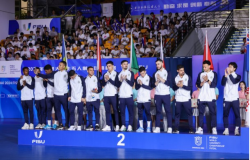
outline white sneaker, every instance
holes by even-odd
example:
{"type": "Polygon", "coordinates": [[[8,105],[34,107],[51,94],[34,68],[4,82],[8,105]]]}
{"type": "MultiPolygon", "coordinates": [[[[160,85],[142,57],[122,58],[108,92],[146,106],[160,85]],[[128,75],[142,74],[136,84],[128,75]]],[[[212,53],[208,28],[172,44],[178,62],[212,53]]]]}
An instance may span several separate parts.
{"type": "Polygon", "coordinates": [[[200,126],[197,131],[194,133],[199,134],[203,134],[203,130],[200,126]]]}
{"type": "Polygon", "coordinates": [[[172,128],[170,126],[167,131],[167,133],[172,133],[172,128]]]}
{"type": "Polygon", "coordinates": [[[129,125],[127,130],[128,132],[132,132],[133,130],[131,125],[129,125]]]}
{"type": "Polygon", "coordinates": [[[106,125],[102,130],[103,131],[111,131],[111,130],[110,126],[106,125]]]}
{"type": "Polygon", "coordinates": [[[223,133],[223,135],[229,135],[229,129],[227,128],[226,127],[223,133]]]}
{"type": "Polygon", "coordinates": [[[77,130],[80,131],[82,130],[82,127],[81,126],[77,126],[77,130]]]}
{"type": "Polygon", "coordinates": [[[153,133],[160,133],[160,127],[156,127],[154,131],[153,129],[153,133]]]}
{"type": "Polygon", "coordinates": [[[116,125],[115,132],[119,132],[119,130],[120,130],[118,125],[116,125]]]}
{"type": "Polygon", "coordinates": [[[71,127],[67,130],[73,131],[71,130],[76,130],[75,126],[71,125],[73,126],[69,126],[71,127]]]}
{"type": "Polygon", "coordinates": [[[25,130],[29,129],[29,125],[26,123],[24,123],[24,125],[21,129],[25,130]]]}
{"type": "Polygon", "coordinates": [[[237,126],[235,129],[235,135],[240,135],[239,130],[239,128],[237,126]]]}
{"type": "Polygon", "coordinates": [[[45,126],[45,124],[42,124],[40,128],[41,129],[43,129],[45,126]]]}
{"type": "Polygon", "coordinates": [[[125,132],[126,130],[126,128],[123,124],[122,127],[120,129],[121,132],[125,132]]]}
{"type": "Polygon", "coordinates": [[[217,131],[215,126],[213,129],[212,127],[212,134],[217,135],[217,131]]]}
{"type": "Polygon", "coordinates": [[[36,129],[40,129],[41,128],[41,124],[39,124],[34,128],[36,129]]]}
{"type": "Polygon", "coordinates": [[[34,128],[34,124],[32,123],[30,123],[29,129],[33,130],[34,128]]]}

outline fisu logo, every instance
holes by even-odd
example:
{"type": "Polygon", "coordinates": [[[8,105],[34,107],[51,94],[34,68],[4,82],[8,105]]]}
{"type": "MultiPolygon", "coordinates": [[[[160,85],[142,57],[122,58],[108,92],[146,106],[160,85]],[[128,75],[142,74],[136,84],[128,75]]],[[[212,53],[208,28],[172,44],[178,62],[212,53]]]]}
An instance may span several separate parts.
{"type": "Polygon", "coordinates": [[[39,139],[42,137],[43,131],[41,131],[40,131],[38,136],[37,133],[38,132],[34,132],[35,137],[39,139]]]}
{"type": "Polygon", "coordinates": [[[41,144],[45,144],[45,140],[36,140],[39,139],[42,137],[43,133],[43,131],[40,131],[39,134],[39,136],[37,132],[34,132],[35,138],[38,138],[34,140],[33,138],[32,143],[41,144]]]}
{"type": "Polygon", "coordinates": [[[23,24],[23,29],[29,31],[31,26],[31,23],[28,23],[28,28],[26,28],[26,24],[23,24]]]}

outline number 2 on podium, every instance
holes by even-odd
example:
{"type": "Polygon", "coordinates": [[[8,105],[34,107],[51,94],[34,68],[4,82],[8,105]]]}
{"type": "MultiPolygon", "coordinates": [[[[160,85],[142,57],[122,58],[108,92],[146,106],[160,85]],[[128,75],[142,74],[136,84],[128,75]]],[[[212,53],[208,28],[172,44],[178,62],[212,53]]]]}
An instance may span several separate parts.
{"type": "Polygon", "coordinates": [[[121,133],[117,135],[118,139],[119,137],[123,137],[119,140],[121,141],[118,141],[117,146],[125,146],[125,143],[121,143],[124,141],[125,137],[125,135],[121,133]]]}

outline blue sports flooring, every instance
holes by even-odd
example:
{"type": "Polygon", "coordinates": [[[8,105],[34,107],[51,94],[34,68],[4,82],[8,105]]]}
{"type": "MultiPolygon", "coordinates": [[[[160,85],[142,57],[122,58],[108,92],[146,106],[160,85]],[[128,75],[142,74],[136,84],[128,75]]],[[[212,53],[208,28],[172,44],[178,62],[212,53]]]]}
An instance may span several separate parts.
{"type": "Polygon", "coordinates": [[[239,154],[221,153],[203,152],[175,151],[153,150],[127,149],[105,148],[97,148],[77,147],[55,146],[31,146],[19,145],[17,144],[18,140],[17,137],[18,131],[24,123],[22,119],[0,119],[0,160],[47,160],[70,159],[132,159],[249,159],[249,154],[239,154]]]}

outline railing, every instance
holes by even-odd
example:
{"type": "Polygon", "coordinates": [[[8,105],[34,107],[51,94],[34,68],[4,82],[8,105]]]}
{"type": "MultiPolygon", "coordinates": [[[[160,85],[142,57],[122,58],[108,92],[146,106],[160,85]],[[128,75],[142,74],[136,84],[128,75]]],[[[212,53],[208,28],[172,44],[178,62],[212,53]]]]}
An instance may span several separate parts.
{"type": "Polygon", "coordinates": [[[222,46],[224,41],[226,40],[227,36],[230,32],[230,31],[233,27],[234,22],[233,19],[233,11],[231,11],[231,12],[222,26],[212,42],[211,41],[210,47],[210,51],[212,55],[216,54],[219,50],[221,46],[222,46]]]}
{"type": "Polygon", "coordinates": [[[214,24],[216,27],[217,23],[216,18],[220,18],[220,16],[224,16],[222,14],[223,12],[231,10],[235,8],[235,1],[231,1],[231,3],[222,3],[222,0],[217,0],[217,1],[211,4],[207,7],[198,12],[192,12],[185,22],[184,22],[180,28],[171,35],[168,39],[168,41],[164,47],[164,52],[165,56],[173,56],[173,54],[178,48],[178,47],[185,39],[191,32],[194,28],[199,28],[206,27],[207,23],[210,22],[214,24]]]}

